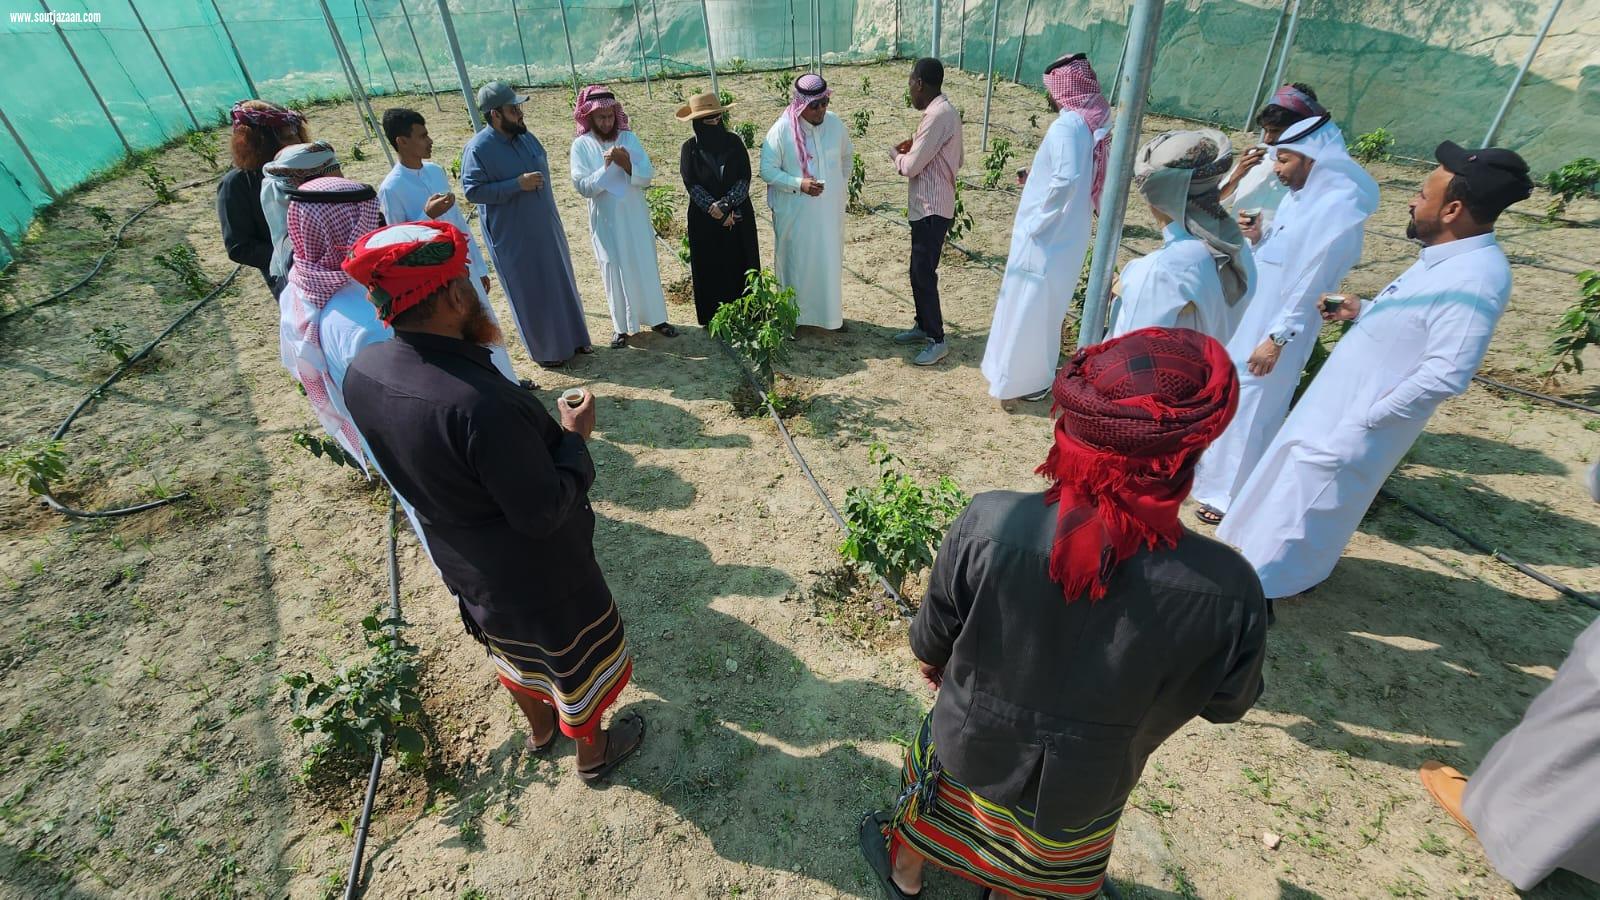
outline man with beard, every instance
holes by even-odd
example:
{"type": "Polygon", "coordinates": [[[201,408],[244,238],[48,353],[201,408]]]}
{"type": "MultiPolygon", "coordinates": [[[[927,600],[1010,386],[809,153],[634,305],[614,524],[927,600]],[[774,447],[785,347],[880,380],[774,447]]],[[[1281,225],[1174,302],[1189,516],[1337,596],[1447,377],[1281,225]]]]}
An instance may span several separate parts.
{"type": "Polygon", "coordinates": [[[484,235],[516,325],[532,358],[547,369],[564,365],[574,354],[591,352],[590,339],[564,233],[549,183],[549,161],[543,145],[528,131],[520,105],[527,100],[504,82],[492,81],[478,90],[477,103],[487,123],[467,144],[462,155],[461,179],[466,199],[480,207],[484,235]]]}
{"type": "Polygon", "coordinates": [[[363,348],[345,378],[345,396],[352,416],[396,490],[414,504],[433,560],[457,601],[466,630],[483,645],[528,723],[530,751],[544,754],[562,733],[577,740],[577,770],[585,782],[598,781],[639,747],[645,722],[635,714],[618,715],[610,729],[601,729],[602,716],[630,679],[631,661],[620,616],[594,555],[594,514],[586,495],[596,473],[585,443],[595,423],[592,394],[575,407],[561,402],[559,426],[531,392],[500,377],[484,347],[498,331],[485,312],[469,279],[465,235],[448,223],[429,221],[390,226],[365,235],[352,249],[343,269],[367,287],[379,317],[395,329],[395,339],[363,348]]]}
{"type": "Polygon", "coordinates": [[[1436,148],[1438,164],[1410,203],[1411,221],[1406,233],[1423,244],[1420,260],[1371,300],[1329,295],[1321,309],[1325,321],[1353,321],[1237,496],[1217,537],[1238,548],[1255,568],[1268,598],[1282,598],[1306,591],[1327,578],[1380,487],[1422,431],[1439,403],[1466,390],[1483,357],[1510,296],[1512,272],[1492,230],[1503,209],[1528,197],[1533,189],[1527,166],[1517,153],[1497,148],[1466,150],[1447,140],[1436,148]]]}
{"type": "Polygon", "coordinates": [[[570,175],[575,190],[589,201],[589,223],[593,247],[606,289],[614,331],[612,349],[626,347],[629,336],[647,328],[667,337],[676,337],[677,331],[667,320],[667,310],[657,262],[654,231],[645,194],[655,171],[643,146],[631,129],[627,115],[613,93],[603,85],[588,85],[578,93],[574,114],[577,132],[570,151],[570,175]]]}

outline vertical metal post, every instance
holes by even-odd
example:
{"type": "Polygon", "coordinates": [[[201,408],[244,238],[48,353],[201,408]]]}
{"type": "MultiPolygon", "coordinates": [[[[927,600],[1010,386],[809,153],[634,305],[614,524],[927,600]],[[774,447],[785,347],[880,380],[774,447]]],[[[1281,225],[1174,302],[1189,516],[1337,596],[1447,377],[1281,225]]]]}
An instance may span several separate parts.
{"type": "Polygon", "coordinates": [[[991,0],[993,7],[987,68],[987,80],[985,93],[984,110],[981,143],[981,150],[986,153],[988,149],[987,143],[990,123],[990,116],[994,83],[994,63],[996,51],[998,22],[1001,0],[991,0]]]}
{"type": "Polygon", "coordinates": [[[3,228],[0,228],[0,248],[2,246],[12,261],[16,261],[18,257],[18,252],[16,247],[5,233],[3,228]]]}
{"type": "Polygon", "coordinates": [[[1121,83],[1121,78],[1127,54],[1131,31],[1125,30],[1124,41],[1111,82],[1112,87],[1107,101],[1114,106],[1118,99],[1121,83]]]}
{"type": "Polygon", "coordinates": [[[712,38],[709,23],[707,0],[699,0],[702,11],[702,22],[707,45],[707,53],[711,84],[711,93],[720,94],[714,50],[712,46],[712,38]]]}
{"type": "Polygon", "coordinates": [[[216,0],[210,0],[214,10],[222,27],[251,98],[259,98],[259,93],[235,41],[225,18],[222,14],[216,0]]]}
{"type": "Polygon", "coordinates": [[[575,94],[580,88],[578,74],[575,62],[575,55],[573,50],[567,13],[564,0],[558,0],[563,28],[573,87],[575,94]]]}
{"type": "Polygon", "coordinates": [[[55,188],[31,152],[2,109],[0,109],[0,122],[20,149],[25,159],[29,164],[47,193],[53,199],[59,199],[60,195],[55,188]]]}
{"type": "Polygon", "coordinates": [[[530,69],[528,62],[523,34],[520,23],[520,14],[515,0],[510,0],[514,23],[518,38],[520,54],[522,58],[525,74],[525,83],[532,85],[532,81],[530,69]]]}
{"type": "Polygon", "coordinates": [[[367,0],[361,0],[362,6],[373,28],[374,37],[379,46],[380,52],[397,93],[401,91],[397,76],[384,46],[375,17],[373,15],[367,0]]]}
{"type": "Polygon", "coordinates": [[[417,53],[419,61],[429,88],[429,92],[435,103],[437,110],[442,114],[443,110],[438,96],[438,92],[432,79],[417,37],[411,18],[403,0],[399,0],[399,5],[404,16],[409,33],[417,53]]]}
{"type": "Polygon", "coordinates": [[[1133,64],[1123,77],[1123,96],[1127,98],[1117,110],[1097,226],[1092,260],[1079,333],[1079,348],[1099,343],[1104,334],[1111,276],[1116,264],[1132,172],[1163,10],[1163,0],[1137,0],[1131,14],[1128,52],[1133,64]]]}
{"type": "Polygon", "coordinates": [[[788,0],[790,22],[791,28],[791,68],[796,68],[798,64],[797,33],[796,28],[796,22],[794,10],[794,0],[788,0]]]}
{"type": "Polygon", "coordinates": [[[633,0],[639,54],[644,81],[647,88],[647,96],[653,100],[653,94],[645,49],[641,12],[639,7],[638,0],[633,0]]]}
{"type": "Polygon", "coordinates": [[[1292,49],[1300,5],[1300,0],[1292,0],[1288,23],[1283,44],[1274,76],[1273,85],[1280,85],[1284,83],[1285,70],[1292,49]]]}
{"type": "Polygon", "coordinates": [[[481,130],[484,121],[477,107],[470,80],[461,52],[458,40],[448,8],[447,0],[436,0],[457,73],[460,87],[474,127],[474,131],[481,130]]]}
{"type": "Polygon", "coordinates": [[[161,51],[155,41],[133,0],[128,0],[130,9],[152,48],[163,70],[173,87],[191,121],[193,129],[198,131],[201,127],[181,88],[172,73],[161,51]]]}
{"type": "MultiPolygon", "coordinates": [[[[134,150],[118,124],[81,61],[59,25],[52,20],[52,25],[104,114],[128,154],[132,154],[134,150]]],[[[39,0],[41,8],[48,14],[53,13],[46,0],[39,0]]]]}
{"type": "Polygon", "coordinates": [[[364,133],[377,137],[379,133],[363,111],[364,90],[359,87],[353,67],[345,55],[342,39],[337,31],[337,27],[325,0],[317,0],[322,12],[339,62],[351,94],[352,103],[363,125],[364,133]]]}
{"type": "Polygon", "coordinates": [[[1562,0],[1554,0],[1519,69],[1483,140],[1483,147],[1492,146],[1519,89],[1548,31],[1551,27],[1562,4],[1562,0]]]}
{"type": "Polygon", "coordinates": [[[393,151],[371,106],[369,96],[360,78],[336,25],[326,0],[318,0],[337,51],[347,68],[358,110],[365,109],[366,122],[383,151],[387,161],[392,167],[394,160],[393,151]]]}
{"type": "Polygon", "coordinates": [[[961,0],[958,37],[958,54],[957,67],[964,70],[965,28],[967,15],[967,0],[961,0]]]}
{"type": "Polygon", "coordinates": [[[823,31],[821,23],[821,6],[822,0],[812,0],[812,25],[814,37],[813,45],[814,49],[813,70],[820,76],[822,72],[823,44],[823,31]]]}
{"type": "Polygon", "coordinates": [[[653,24],[654,28],[655,36],[654,48],[657,60],[658,73],[664,71],[664,67],[661,46],[661,31],[660,31],[658,10],[656,0],[651,0],[653,24]]]}
{"type": "Polygon", "coordinates": [[[1244,131],[1250,131],[1256,111],[1256,105],[1266,85],[1266,81],[1271,64],[1274,50],[1288,14],[1290,0],[1285,0],[1275,25],[1273,33],[1264,57],[1258,83],[1248,102],[1244,120],[1240,127],[1244,131]]]}
{"type": "Polygon", "coordinates": [[[1023,19],[1019,35],[1019,45],[1012,79],[1014,83],[1020,83],[1020,72],[1024,57],[1024,50],[1026,42],[1027,30],[1033,0],[1027,0],[1023,19]]]}
{"type": "Polygon", "coordinates": [[[931,35],[930,46],[930,56],[934,58],[940,58],[942,17],[942,10],[943,0],[933,0],[932,5],[931,35]]]}

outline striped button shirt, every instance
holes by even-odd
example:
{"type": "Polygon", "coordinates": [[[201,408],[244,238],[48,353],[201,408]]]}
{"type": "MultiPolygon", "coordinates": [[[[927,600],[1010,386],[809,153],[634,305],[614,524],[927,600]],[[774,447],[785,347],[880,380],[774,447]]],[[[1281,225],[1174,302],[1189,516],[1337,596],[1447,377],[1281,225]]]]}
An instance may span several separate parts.
{"type": "Polygon", "coordinates": [[[912,141],[909,153],[894,152],[893,158],[897,171],[909,177],[908,220],[915,221],[932,214],[950,219],[954,216],[956,174],[964,159],[960,115],[942,93],[927,105],[912,141]]]}

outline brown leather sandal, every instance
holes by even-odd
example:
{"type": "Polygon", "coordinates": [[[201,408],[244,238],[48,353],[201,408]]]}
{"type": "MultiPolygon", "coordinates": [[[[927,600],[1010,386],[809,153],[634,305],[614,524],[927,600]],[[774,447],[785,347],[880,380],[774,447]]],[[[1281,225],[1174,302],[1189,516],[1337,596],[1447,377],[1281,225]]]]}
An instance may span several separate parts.
{"type": "Polygon", "coordinates": [[[641,746],[645,735],[646,723],[642,716],[630,711],[618,717],[606,731],[607,743],[605,757],[601,764],[592,768],[579,768],[579,774],[583,781],[591,785],[601,781],[641,746]]]}

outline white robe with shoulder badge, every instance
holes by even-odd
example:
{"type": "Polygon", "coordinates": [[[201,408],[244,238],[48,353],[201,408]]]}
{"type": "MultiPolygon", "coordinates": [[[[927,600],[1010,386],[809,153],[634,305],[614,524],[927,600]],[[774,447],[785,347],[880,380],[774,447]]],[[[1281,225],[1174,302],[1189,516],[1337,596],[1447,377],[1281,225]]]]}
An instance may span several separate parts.
{"type": "Polygon", "coordinates": [[[775,275],[783,285],[793,287],[800,312],[797,324],[833,330],[842,327],[842,255],[848,184],[854,152],[847,129],[836,115],[828,111],[820,127],[799,120],[808,151],[811,177],[824,183],[823,193],[814,197],[801,193],[802,169],[789,117],[783,113],[769,130],[761,147],[760,175],[767,185],[767,199],[773,215],[775,275]]]}
{"type": "Polygon", "coordinates": [[[656,240],[644,191],[653,180],[653,166],[642,144],[632,130],[620,130],[614,142],[604,142],[591,131],[574,139],[570,152],[570,172],[574,189],[588,200],[592,244],[607,293],[614,332],[627,336],[667,322],[667,312],[656,253],[656,240]],[[621,146],[630,154],[632,176],[618,166],[604,162],[603,154],[613,146],[621,146]]]}

